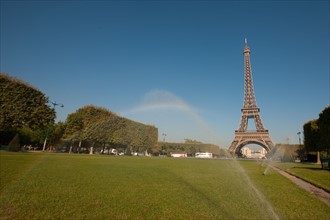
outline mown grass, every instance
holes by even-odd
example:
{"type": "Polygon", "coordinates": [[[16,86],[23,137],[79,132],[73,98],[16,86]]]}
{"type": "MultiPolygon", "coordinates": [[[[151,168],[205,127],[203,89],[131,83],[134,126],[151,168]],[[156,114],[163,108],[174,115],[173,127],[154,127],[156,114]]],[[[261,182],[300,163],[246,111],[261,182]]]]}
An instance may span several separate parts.
{"type": "Polygon", "coordinates": [[[330,171],[328,170],[322,169],[321,165],[313,164],[290,163],[289,163],[277,163],[276,166],[300,178],[305,180],[330,192],[330,171]]]}
{"type": "Polygon", "coordinates": [[[0,210],[0,219],[276,219],[328,219],[330,215],[329,207],[279,174],[273,171],[266,176],[262,175],[264,167],[254,161],[210,160],[197,159],[124,157],[93,155],[80,155],[33,153],[16,153],[0,152],[0,175],[1,179],[0,210]]]}

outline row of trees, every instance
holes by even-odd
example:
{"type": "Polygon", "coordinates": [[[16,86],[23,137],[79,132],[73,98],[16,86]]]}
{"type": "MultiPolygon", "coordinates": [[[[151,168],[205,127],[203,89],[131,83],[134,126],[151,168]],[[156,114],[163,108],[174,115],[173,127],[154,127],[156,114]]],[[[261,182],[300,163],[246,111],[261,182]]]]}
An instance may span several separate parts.
{"type": "Polygon", "coordinates": [[[306,122],[303,127],[304,133],[304,141],[305,149],[307,153],[315,152],[319,151],[320,152],[324,152],[329,158],[330,152],[330,106],[328,106],[319,114],[319,118],[317,119],[306,122]]]}
{"type": "Polygon", "coordinates": [[[153,126],[140,123],[121,117],[106,109],[89,105],[77,110],[76,112],[69,115],[66,121],[66,129],[62,139],[67,140],[78,140],[78,147],[80,146],[89,145],[94,147],[101,148],[103,153],[105,148],[125,148],[125,152],[136,151],[140,151],[140,152],[148,150],[149,152],[156,147],[158,138],[158,129],[153,126]]]}
{"type": "MultiPolygon", "coordinates": [[[[5,74],[0,74],[0,145],[10,145],[10,142],[17,147],[25,145],[41,147],[47,135],[48,139],[48,145],[53,147],[66,146],[81,148],[93,147],[98,148],[113,147],[122,147],[131,150],[149,150],[157,145],[158,131],[156,127],[139,123],[119,116],[112,112],[106,109],[90,105],[79,109],[68,116],[66,121],[55,123],[55,110],[48,105],[49,99],[42,92],[25,82],[5,74]]],[[[20,148],[12,148],[17,151],[20,148]]]]}
{"type": "Polygon", "coordinates": [[[195,140],[185,139],[185,143],[180,143],[160,142],[159,145],[159,154],[164,155],[170,156],[171,153],[187,153],[188,156],[193,156],[198,152],[207,152],[211,153],[215,156],[221,156],[223,157],[228,156],[227,150],[223,149],[220,149],[219,146],[212,144],[206,144],[195,140]]]}

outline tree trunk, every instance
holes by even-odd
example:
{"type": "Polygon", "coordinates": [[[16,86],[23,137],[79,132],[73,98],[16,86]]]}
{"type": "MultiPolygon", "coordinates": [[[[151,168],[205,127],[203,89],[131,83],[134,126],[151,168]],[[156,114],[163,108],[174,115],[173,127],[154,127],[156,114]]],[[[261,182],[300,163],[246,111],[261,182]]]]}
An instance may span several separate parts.
{"type": "Polygon", "coordinates": [[[90,147],[90,151],[89,154],[93,154],[93,147],[94,146],[90,147]]]}
{"type": "Polygon", "coordinates": [[[41,151],[45,151],[47,141],[47,137],[46,136],[43,146],[43,150],[41,151]]]}
{"type": "Polygon", "coordinates": [[[102,147],[102,153],[100,154],[104,154],[105,146],[105,142],[102,147]]]}
{"type": "Polygon", "coordinates": [[[317,155],[317,164],[321,164],[320,156],[320,152],[318,150],[317,155]]]}
{"type": "Polygon", "coordinates": [[[81,139],[78,146],[78,155],[80,153],[81,145],[81,141],[82,143],[81,139]]]}

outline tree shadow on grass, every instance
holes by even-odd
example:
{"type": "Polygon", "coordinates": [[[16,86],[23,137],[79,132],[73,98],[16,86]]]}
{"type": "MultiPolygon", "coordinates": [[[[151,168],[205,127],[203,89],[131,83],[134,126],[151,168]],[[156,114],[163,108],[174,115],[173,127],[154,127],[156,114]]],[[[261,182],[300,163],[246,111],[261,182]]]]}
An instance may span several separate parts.
{"type": "Polygon", "coordinates": [[[307,170],[319,171],[326,170],[330,171],[329,169],[322,169],[322,167],[317,168],[319,167],[293,167],[290,169],[294,169],[307,170]]]}

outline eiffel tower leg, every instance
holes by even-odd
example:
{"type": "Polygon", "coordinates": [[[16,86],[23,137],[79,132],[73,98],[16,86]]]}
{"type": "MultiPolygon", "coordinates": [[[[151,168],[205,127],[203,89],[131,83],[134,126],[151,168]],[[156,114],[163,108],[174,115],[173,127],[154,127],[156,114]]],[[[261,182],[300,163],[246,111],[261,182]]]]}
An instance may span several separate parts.
{"type": "Polygon", "coordinates": [[[238,141],[233,140],[230,147],[229,146],[229,150],[232,154],[233,153],[235,152],[238,141]]]}
{"type": "Polygon", "coordinates": [[[247,130],[248,122],[248,117],[247,116],[243,114],[241,118],[240,126],[238,130],[241,131],[246,131],[247,130]]]}
{"type": "Polygon", "coordinates": [[[260,131],[265,129],[264,128],[264,127],[259,114],[258,114],[254,116],[255,126],[256,124],[256,129],[260,131]]]}

